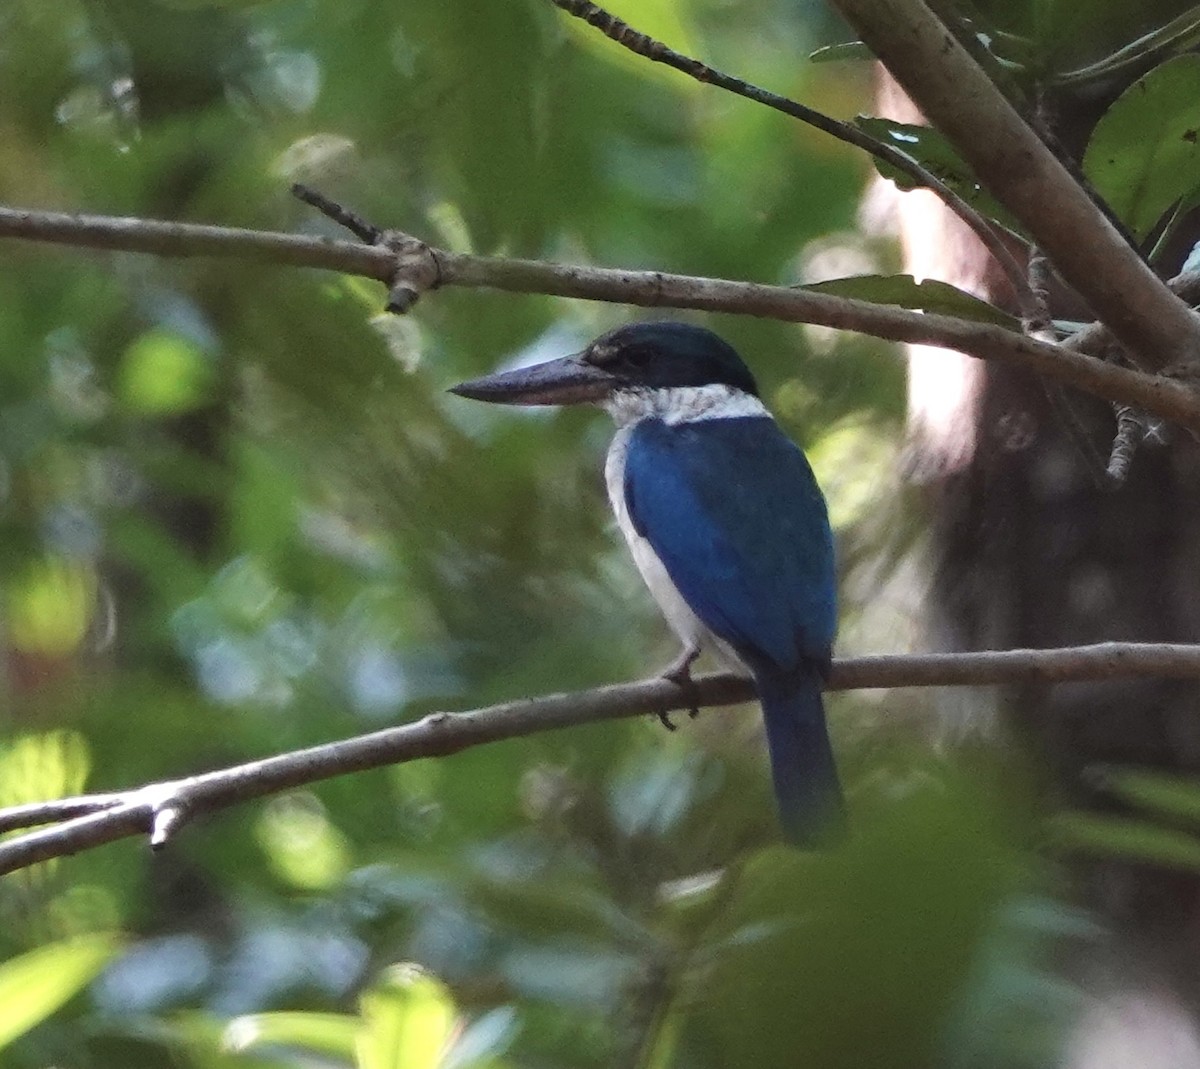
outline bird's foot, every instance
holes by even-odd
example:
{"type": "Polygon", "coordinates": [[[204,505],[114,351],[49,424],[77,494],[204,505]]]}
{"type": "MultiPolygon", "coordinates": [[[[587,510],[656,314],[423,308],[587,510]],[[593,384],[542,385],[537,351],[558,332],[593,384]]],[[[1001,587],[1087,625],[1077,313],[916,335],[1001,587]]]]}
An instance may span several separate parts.
{"type": "MultiPolygon", "coordinates": [[[[691,676],[691,666],[701,653],[699,647],[685,647],[676,659],[670,663],[660,675],[664,679],[674,683],[684,691],[687,700],[688,716],[694,719],[698,714],[698,693],[696,685],[691,676]]],[[[669,730],[675,731],[676,727],[671,721],[666,710],[660,710],[657,714],[661,723],[669,730]]]]}

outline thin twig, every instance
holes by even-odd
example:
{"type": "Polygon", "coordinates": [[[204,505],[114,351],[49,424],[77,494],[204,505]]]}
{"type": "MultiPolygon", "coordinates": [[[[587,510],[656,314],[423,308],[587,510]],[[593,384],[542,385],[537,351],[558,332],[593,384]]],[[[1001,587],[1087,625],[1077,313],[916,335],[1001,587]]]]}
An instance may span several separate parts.
{"type": "Polygon", "coordinates": [[[383,236],[383,231],[343,205],[333,200],[322,193],[302,183],[292,183],[291,193],[298,199],[314,208],[335,222],[349,230],[367,244],[378,244],[383,236]]]}
{"type": "MultiPolygon", "coordinates": [[[[746,702],[755,696],[749,680],[723,673],[696,678],[693,690],[659,678],[572,694],[551,695],[455,714],[435,713],[413,723],[174,781],[149,785],[128,792],[24,806],[0,812],[0,827],[9,829],[42,821],[60,821],[74,813],[85,814],[0,842],[0,874],[130,836],[151,835],[157,847],[188,818],[344,774],[423,758],[447,756],[478,745],[564,727],[687,708],[693,700],[710,707],[746,702]]],[[[1075,648],[852,658],[834,662],[828,690],[940,686],[967,686],[1140,678],[1200,679],[1200,645],[1109,643],[1075,648]]]]}
{"type": "MultiPolygon", "coordinates": [[[[1024,337],[998,326],[787,287],[657,272],[633,271],[454,253],[413,240],[413,257],[427,256],[429,262],[413,273],[443,286],[460,286],[623,303],[643,307],[693,309],[820,325],[901,342],[937,346],[1019,366],[1111,401],[1127,403],[1200,433],[1200,396],[1187,383],[1102,362],[1069,347],[1024,337]]],[[[232,256],[287,265],[325,269],[372,278],[396,287],[398,258],[391,245],[374,245],[236,228],[113,217],[0,208],[0,235],[59,244],[183,257],[232,256]]]]}
{"type": "Polygon", "coordinates": [[[996,260],[1010,282],[1022,315],[1028,314],[1032,306],[1023,270],[1010,249],[1003,234],[948,185],[911,156],[854,125],[826,115],[803,104],[750,83],[676,51],[665,44],[635,29],[589,0],[551,0],[558,8],[598,29],[615,42],[644,58],[667,65],[705,84],[710,84],[781,112],[886,162],[933,192],[974,232],[996,260]]]}

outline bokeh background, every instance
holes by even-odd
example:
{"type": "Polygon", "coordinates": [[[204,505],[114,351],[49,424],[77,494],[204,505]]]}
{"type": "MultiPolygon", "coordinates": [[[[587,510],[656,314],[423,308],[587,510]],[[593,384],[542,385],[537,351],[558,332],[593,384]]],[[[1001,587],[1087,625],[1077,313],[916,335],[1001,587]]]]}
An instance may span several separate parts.
{"type": "MultiPolygon", "coordinates": [[[[1104,919],[1086,909],[1032,799],[1039,769],[993,729],[959,731],[979,698],[948,693],[838,694],[828,703],[857,833],[836,855],[798,855],[778,842],[755,709],[708,711],[670,735],[650,719],[548,733],[327,783],[190,824],[161,856],[132,840],[4,878],[0,896],[0,1056],[5,1066],[614,1066],[1028,1066],[1049,1064],[1071,1041],[1087,992],[1074,963],[1108,938],[1104,919]]],[[[176,777],[458,708],[641,677],[676,652],[612,529],[599,473],[610,427],[596,412],[498,412],[446,395],[448,384],[505,363],[564,353],[639,312],[617,306],[457,289],[427,295],[407,318],[383,315],[384,288],[360,279],[225,260],[174,261],[5,242],[0,254],[0,802],[7,804],[176,777]]],[[[634,57],[538,0],[55,0],[7,0],[0,8],[0,201],[11,204],[335,235],[332,225],[287,195],[291,181],[307,181],[380,223],[453,249],[787,283],[897,269],[898,251],[859,217],[868,161],[796,122],[634,57]]],[[[807,449],[831,503],[843,575],[842,653],[904,651],[922,644],[926,500],[906,488],[903,463],[904,365],[897,351],[868,339],[744,317],[702,318],[741,350],[787,431],[807,449]]],[[[680,50],[843,117],[871,107],[872,75],[865,63],[807,63],[810,51],[848,36],[821,3],[769,0],[642,0],[613,8],[680,50]]]]}

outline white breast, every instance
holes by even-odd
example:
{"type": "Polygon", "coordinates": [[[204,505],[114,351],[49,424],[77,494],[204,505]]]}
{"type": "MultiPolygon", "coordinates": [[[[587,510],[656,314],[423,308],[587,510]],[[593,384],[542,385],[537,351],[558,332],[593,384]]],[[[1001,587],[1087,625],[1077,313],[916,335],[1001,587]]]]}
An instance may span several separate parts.
{"type": "Polygon", "coordinates": [[[699,648],[714,653],[726,667],[739,672],[745,671],[741,661],[730,647],[710,631],[694,613],[678,590],[651,544],[636,531],[629,513],[625,492],[625,471],[629,442],[635,423],[629,423],[619,428],[611,444],[606,458],[605,477],[608,496],[618,525],[628,544],[635,563],[649,590],[672,629],[686,648],[699,648]]]}

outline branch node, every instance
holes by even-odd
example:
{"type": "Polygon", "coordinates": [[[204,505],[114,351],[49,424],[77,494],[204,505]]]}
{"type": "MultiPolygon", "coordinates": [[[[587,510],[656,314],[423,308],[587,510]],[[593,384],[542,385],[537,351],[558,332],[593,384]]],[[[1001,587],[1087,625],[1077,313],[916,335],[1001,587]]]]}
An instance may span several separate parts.
{"type": "Polygon", "coordinates": [[[426,243],[406,233],[391,230],[382,232],[376,243],[385,246],[393,253],[394,263],[386,310],[396,314],[405,314],[415,305],[421,294],[440,285],[442,277],[441,265],[434,249],[426,243]]]}
{"type": "Polygon", "coordinates": [[[186,818],[186,812],[183,806],[177,803],[173,803],[154,810],[152,818],[150,834],[150,845],[152,849],[158,850],[165,846],[171,837],[182,825],[186,818]]]}
{"type": "Polygon", "coordinates": [[[421,294],[438,286],[442,276],[441,267],[433,247],[404,232],[379,228],[348,208],[304,184],[294,183],[291,188],[293,195],[353,233],[365,243],[386,248],[392,253],[394,260],[386,306],[387,311],[398,314],[405,314],[415,305],[421,294]]]}

